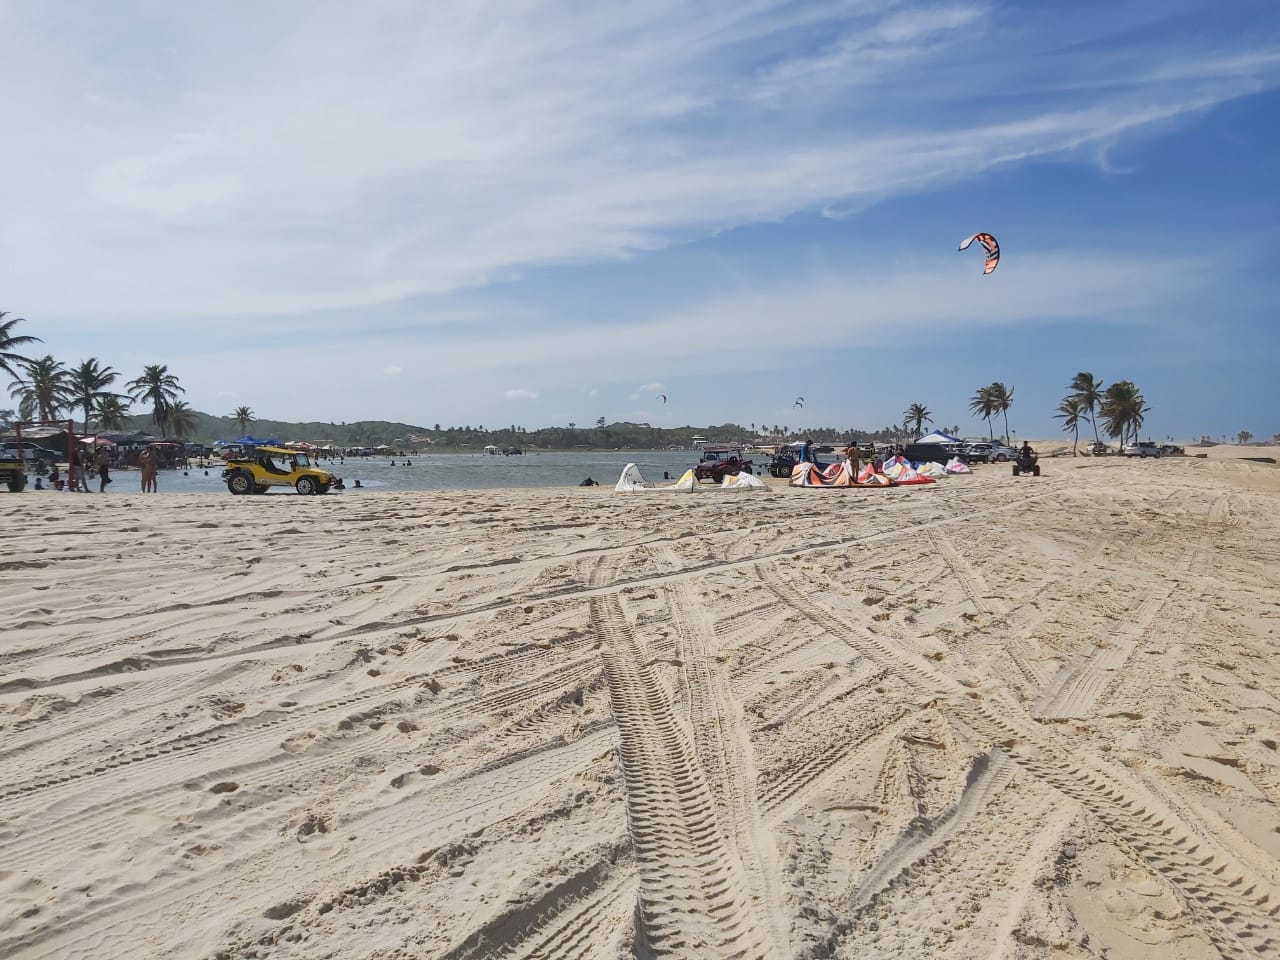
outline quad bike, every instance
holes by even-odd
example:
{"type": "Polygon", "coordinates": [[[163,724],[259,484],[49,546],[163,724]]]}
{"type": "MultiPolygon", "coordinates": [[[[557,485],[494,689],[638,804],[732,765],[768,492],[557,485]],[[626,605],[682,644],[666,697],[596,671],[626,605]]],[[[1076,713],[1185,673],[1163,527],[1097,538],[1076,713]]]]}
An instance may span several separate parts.
{"type": "Polygon", "coordinates": [[[1020,452],[1018,456],[1013,462],[1012,473],[1015,477],[1026,474],[1039,477],[1040,473],[1040,468],[1038,464],[1038,455],[1034,453],[1027,455],[1020,452]]]}

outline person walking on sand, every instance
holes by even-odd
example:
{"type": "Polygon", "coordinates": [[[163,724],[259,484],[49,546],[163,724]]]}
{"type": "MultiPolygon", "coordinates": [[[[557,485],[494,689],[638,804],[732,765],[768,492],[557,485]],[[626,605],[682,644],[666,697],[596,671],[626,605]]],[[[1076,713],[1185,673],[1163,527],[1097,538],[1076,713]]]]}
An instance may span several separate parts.
{"type": "Polygon", "coordinates": [[[140,454],[139,461],[141,472],[141,486],[142,492],[158,492],[157,479],[157,467],[155,451],[150,447],[146,447],[140,454]]]}
{"type": "Polygon", "coordinates": [[[96,460],[96,466],[100,483],[100,492],[105,493],[106,486],[111,482],[109,474],[110,466],[110,459],[105,448],[99,450],[96,460]]]}

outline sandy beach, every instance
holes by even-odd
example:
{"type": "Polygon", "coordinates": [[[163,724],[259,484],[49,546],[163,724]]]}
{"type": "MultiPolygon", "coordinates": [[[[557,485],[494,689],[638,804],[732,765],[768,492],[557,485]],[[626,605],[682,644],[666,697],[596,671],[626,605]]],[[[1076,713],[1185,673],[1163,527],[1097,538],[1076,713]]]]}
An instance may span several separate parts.
{"type": "Polygon", "coordinates": [[[1003,464],[923,488],[734,492],[616,494],[611,487],[314,497],[0,495],[0,958],[699,958],[1199,958],[1280,956],[1280,467],[1231,459],[1218,447],[1206,459],[1045,458],[1043,477],[1013,479],[1003,464]]]}

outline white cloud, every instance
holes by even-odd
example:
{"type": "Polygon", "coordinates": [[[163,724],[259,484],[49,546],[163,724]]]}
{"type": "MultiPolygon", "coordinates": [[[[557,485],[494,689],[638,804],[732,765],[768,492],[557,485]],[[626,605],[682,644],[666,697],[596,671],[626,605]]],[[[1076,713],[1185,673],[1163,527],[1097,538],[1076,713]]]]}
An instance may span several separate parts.
{"type": "MultiPolygon", "coordinates": [[[[767,365],[803,352],[916,340],[956,327],[993,329],[1035,316],[1139,318],[1203,284],[1207,263],[1128,250],[1040,252],[986,283],[963,258],[898,263],[885,253],[873,271],[802,259],[765,277],[724,253],[725,272],[668,291],[657,274],[642,295],[602,304],[573,299],[540,268],[573,265],[573,284],[606,286],[579,265],[649,267],[648,251],[810,212],[846,218],[888,198],[945,186],[1037,158],[1071,158],[1123,172],[1123,146],[1228,101],[1280,86],[1280,51],[1265,32],[1200,34],[1186,24],[1213,23],[1217,13],[1191,0],[1034,8],[986,0],[651,3],[631,6],[538,2],[478,14],[468,5],[312,6],[302,19],[292,7],[236,2],[201,6],[127,1],[78,7],[74,18],[38,4],[0,6],[0,84],[24,95],[0,98],[0,124],[22,148],[0,152],[0,179],[12,184],[0,224],[0,308],[22,313],[58,356],[98,355],[121,371],[160,360],[179,373],[194,405],[226,389],[226,369],[258,374],[252,404],[274,416],[478,421],[509,415],[509,400],[552,399],[566,421],[591,422],[629,395],[651,405],[662,384],[631,385],[642,375],[735,377],[744,364],[767,365]],[[346,388],[309,396],[272,385],[284,361],[346,388]]],[[[680,380],[679,416],[694,416],[688,381],[680,380]]]]}
{"type": "MultiPolygon", "coordinates": [[[[0,176],[24,189],[8,198],[1,231],[6,296],[49,312],[120,316],[119,334],[170,328],[175,317],[210,317],[248,335],[259,329],[248,315],[343,310],[487,284],[531,266],[624,257],[687,237],[811,210],[851,211],[885,197],[971,176],[997,165],[1099,145],[1280,82],[1276,48],[1129,42],[1116,54],[1091,53],[1096,17],[1048,18],[1046,28],[990,3],[708,3],[691,7],[670,0],[632,8],[543,3],[478,17],[467,7],[409,7],[379,16],[340,5],[315,7],[304,20],[272,5],[178,6],[161,18],[151,5],[115,4],[61,19],[34,7],[10,6],[0,22],[0,83],[26,92],[0,104],[0,123],[21,134],[23,149],[0,155],[0,176]],[[1021,94],[993,112],[989,94],[1013,85],[1021,94]],[[1061,61],[1078,38],[1087,71],[1061,61]],[[1064,92],[1059,77],[1087,74],[1090,84],[1064,92]]],[[[1111,12],[1119,21],[1140,7],[1121,3],[1111,12]]]]}

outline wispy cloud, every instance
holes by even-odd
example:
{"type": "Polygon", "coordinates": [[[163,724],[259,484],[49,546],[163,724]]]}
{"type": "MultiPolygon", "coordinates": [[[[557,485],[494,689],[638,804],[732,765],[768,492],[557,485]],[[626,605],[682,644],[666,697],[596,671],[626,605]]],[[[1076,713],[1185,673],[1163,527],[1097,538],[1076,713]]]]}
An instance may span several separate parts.
{"type": "Polygon", "coordinates": [[[179,316],[270,314],[354,308],[502,281],[530,266],[623,257],[699,234],[822,208],[842,209],[977,174],[991,166],[1093,146],[1279,83],[1278,48],[1126,41],[1098,37],[1087,12],[1042,30],[995,3],[710,3],[691,8],[673,1],[626,9],[545,3],[478,16],[468,7],[406,8],[376,16],[339,5],[315,8],[299,21],[282,8],[231,4],[155,17],[128,2],[62,19],[37,6],[6,8],[0,82],[28,92],[0,104],[0,118],[24,145],[0,157],[0,176],[24,189],[9,198],[4,225],[7,296],[62,313],[116,313],[125,325],[155,328],[179,316]],[[1078,34],[1094,85],[1041,100],[1024,94],[1054,87],[1063,70],[1035,72],[1041,57],[1059,65],[1078,34]]]}
{"type": "Polygon", "coordinates": [[[670,292],[657,280],[629,299],[547,282],[549,273],[652,264],[665,248],[813,213],[846,218],[893,197],[934,190],[1043,158],[1078,160],[1121,176],[1132,168],[1121,148],[1239,98],[1280,87],[1279,25],[1264,0],[1241,0],[1236,19],[1270,16],[1270,31],[1225,28],[1219,11],[1192,0],[1081,0],[1068,8],[977,0],[719,0],[691,5],[668,0],[629,6],[545,2],[480,10],[469,4],[312,5],[301,19],[293,7],[240,1],[202,6],[125,0],[66,13],[39,3],[0,6],[0,84],[23,95],[0,98],[0,124],[21,147],[0,152],[0,180],[11,184],[0,225],[0,308],[51,319],[70,352],[96,349],[117,368],[171,360],[193,401],[226,388],[206,358],[233,354],[242,370],[304,357],[310,371],[354,387],[328,399],[337,418],[358,401],[376,416],[411,395],[431,422],[440,408],[545,398],[579,422],[666,390],[658,382],[630,388],[648,370],[672,380],[800,351],[908,340],[955,327],[992,328],[1034,317],[1143,316],[1204,283],[1203,263],[1132,248],[1094,254],[1041,250],[983,286],[963,264],[883,259],[872,271],[803,260],[763,278],[724,257],[740,277],[704,276],[670,292]]]}

